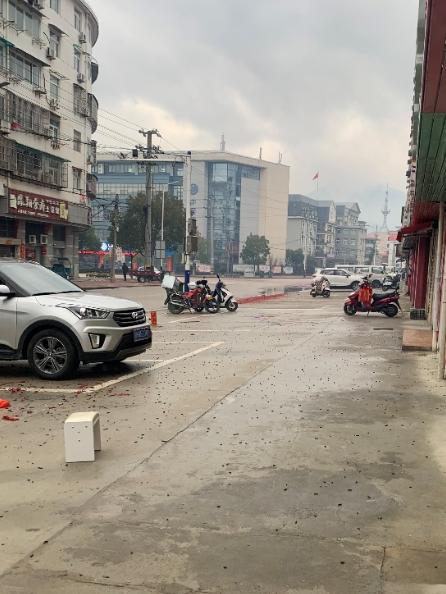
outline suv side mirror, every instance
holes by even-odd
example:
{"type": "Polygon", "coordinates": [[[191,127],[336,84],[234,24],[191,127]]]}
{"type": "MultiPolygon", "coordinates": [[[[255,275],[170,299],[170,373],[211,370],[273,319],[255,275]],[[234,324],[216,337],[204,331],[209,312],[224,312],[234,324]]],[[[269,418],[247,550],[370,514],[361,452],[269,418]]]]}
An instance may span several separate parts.
{"type": "Polygon", "coordinates": [[[0,283],[0,297],[13,297],[15,294],[5,285],[1,285],[0,283]]]}

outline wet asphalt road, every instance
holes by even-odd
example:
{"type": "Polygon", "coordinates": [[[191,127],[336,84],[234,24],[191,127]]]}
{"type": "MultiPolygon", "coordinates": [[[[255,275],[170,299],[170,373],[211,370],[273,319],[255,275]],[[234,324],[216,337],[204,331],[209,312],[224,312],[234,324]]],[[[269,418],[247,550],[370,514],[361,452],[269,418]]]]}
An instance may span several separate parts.
{"type": "Polygon", "coordinates": [[[445,424],[444,388],[432,380],[432,357],[401,354],[402,320],[377,316],[346,318],[342,313],[342,296],[313,300],[306,294],[294,294],[278,301],[242,307],[237,314],[167,316],[162,312],[153,347],[147,359],[133,361],[117,370],[100,369],[50,389],[16,369],[3,369],[2,386],[18,390],[9,394],[20,422],[2,424],[0,540],[1,552],[1,594],[109,593],[188,594],[194,592],[264,594],[379,594],[443,594],[446,590],[445,482],[446,456],[443,440],[445,424]],[[64,465],[62,423],[71,411],[97,409],[101,416],[103,448],[95,463],[64,465]],[[142,372],[113,383],[136,371],[142,372]]]}

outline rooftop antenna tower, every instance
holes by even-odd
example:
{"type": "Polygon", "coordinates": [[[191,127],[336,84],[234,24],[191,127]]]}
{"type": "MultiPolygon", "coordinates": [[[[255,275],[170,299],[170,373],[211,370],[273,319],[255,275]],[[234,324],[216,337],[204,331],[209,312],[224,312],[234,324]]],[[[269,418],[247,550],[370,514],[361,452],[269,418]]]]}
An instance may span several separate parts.
{"type": "Polygon", "coordinates": [[[225,152],[226,150],[226,143],[224,134],[222,134],[221,139],[220,146],[220,150],[221,152],[225,152]]]}
{"type": "Polygon", "coordinates": [[[385,198],[384,207],[381,212],[383,216],[383,220],[382,229],[384,231],[388,231],[388,216],[391,212],[389,208],[389,197],[388,199],[389,194],[388,185],[387,185],[385,198]]]}

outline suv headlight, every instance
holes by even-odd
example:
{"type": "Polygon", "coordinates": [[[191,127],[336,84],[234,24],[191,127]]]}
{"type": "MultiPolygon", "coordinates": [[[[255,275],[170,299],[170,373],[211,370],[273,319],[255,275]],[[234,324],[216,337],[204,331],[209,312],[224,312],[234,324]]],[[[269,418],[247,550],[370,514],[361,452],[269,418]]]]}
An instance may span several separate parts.
{"type": "Polygon", "coordinates": [[[105,319],[109,316],[110,312],[109,310],[94,308],[87,307],[78,305],[62,305],[59,307],[63,307],[69,310],[79,318],[82,319],[105,319]]]}

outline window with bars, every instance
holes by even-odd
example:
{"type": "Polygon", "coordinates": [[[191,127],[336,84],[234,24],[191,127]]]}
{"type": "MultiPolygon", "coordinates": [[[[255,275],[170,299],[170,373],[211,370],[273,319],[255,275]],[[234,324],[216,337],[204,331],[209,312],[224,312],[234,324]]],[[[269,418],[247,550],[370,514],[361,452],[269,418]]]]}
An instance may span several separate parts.
{"type": "Polygon", "coordinates": [[[87,92],[81,87],[75,84],[73,86],[73,105],[74,113],[76,114],[85,116],[88,115],[88,107],[87,92]]]}
{"type": "Polygon", "coordinates": [[[60,137],[60,118],[52,114],[50,118],[50,131],[51,137],[53,141],[58,142],[60,137]]]}
{"type": "Polygon", "coordinates": [[[72,168],[73,186],[73,190],[81,191],[82,189],[82,170],[74,167],[72,168]]]}
{"type": "Polygon", "coordinates": [[[56,31],[52,29],[50,29],[50,47],[54,56],[59,58],[60,52],[60,43],[61,39],[60,34],[56,31]]]}
{"type": "Polygon", "coordinates": [[[53,99],[57,100],[59,99],[60,87],[60,82],[59,78],[52,74],[50,74],[50,97],[53,99]]]}
{"type": "Polygon", "coordinates": [[[9,65],[11,72],[19,78],[28,82],[36,86],[40,86],[41,76],[41,68],[40,64],[32,60],[32,58],[21,54],[13,50],[10,50],[9,59],[9,65]]]}
{"type": "Polygon", "coordinates": [[[40,16],[27,8],[23,3],[18,0],[9,0],[8,5],[8,22],[12,24],[16,29],[17,31],[26,33],[34,38],[40,38],[40,31],[41,21],[40,16]]]}
{"type": "Polygon", "coordinates": [[[22,129],[39,134],[45,134],[48,132],[50,117],[50,112],[12,93],[8,92],[4,100],[4,107],[3,112],[7,120],[22,129]]]}
{"type": "Polygon", "coordinates": [[[74,130],[73,133],[73,149],[78,152],[81,152],[82,136],[80,131],[74,130]]]}

